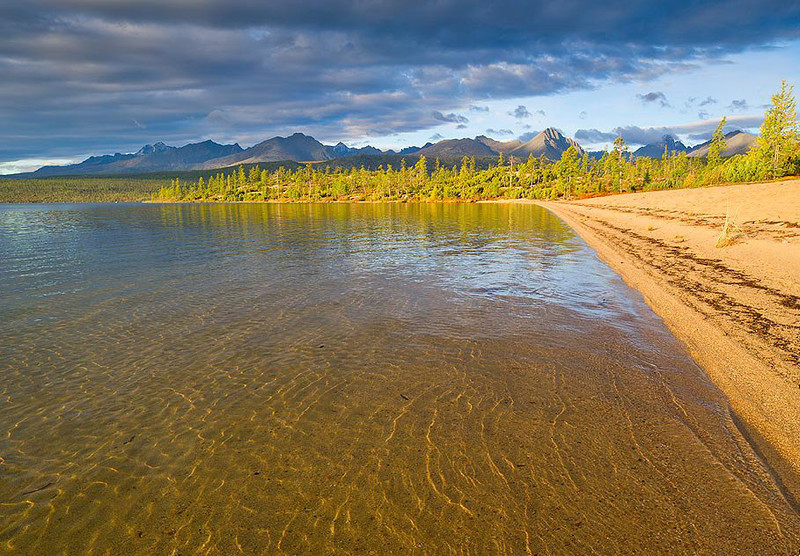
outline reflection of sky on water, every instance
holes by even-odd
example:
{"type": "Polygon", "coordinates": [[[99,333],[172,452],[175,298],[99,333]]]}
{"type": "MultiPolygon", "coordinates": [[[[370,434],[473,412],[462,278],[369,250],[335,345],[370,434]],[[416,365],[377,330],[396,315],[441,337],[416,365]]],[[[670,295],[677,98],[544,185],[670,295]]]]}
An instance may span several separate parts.
{"type": "Polygon", "coordinates": [[[368,279],[424,284],[454,297],[482,296],[499,302],[523,304],[528,311],[554,303],[579,312],[581,318],[600,318],[618,306],[631,310],[616,278],[563,223],[539,207],[527,205],[455,204],[407,205],[120,205],[58,204],[54,205],[8,205],[0,208],[0,286],[7,309],[24,302],[24,297],[48,297],[60,295],[115,296],[127,291],[167,290],[171,287],[213,288],[219,278],[245,288],[265,284],[278,275],[301,281],[320,280],[323,291],[333,282],[355,286],[368,279]]]}

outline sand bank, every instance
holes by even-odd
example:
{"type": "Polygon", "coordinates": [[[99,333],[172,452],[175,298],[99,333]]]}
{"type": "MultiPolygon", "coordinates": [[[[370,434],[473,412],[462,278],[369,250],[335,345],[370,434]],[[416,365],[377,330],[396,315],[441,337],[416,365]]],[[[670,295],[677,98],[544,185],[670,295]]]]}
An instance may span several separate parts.
{"type": "Polygon", "coordinates": [[[624,280],[642,293],[650,306],[660,315],[730,401],[737,421],[775,470],[796,501],[800,495],[800,180],[630,194],[575,201],[540,203],[570,224],[624,280]],[[734,223],[721,248],[717,246],[726,218],[734,223]]]}

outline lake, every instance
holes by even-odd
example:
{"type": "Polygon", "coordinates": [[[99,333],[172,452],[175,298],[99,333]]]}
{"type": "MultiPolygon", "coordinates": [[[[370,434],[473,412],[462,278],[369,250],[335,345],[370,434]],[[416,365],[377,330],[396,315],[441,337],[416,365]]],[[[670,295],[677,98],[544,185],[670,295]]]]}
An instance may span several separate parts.
{"type": "Polygon", "coordinates": [[[725,399],[639,295],[618,278],[563,222],[535,204],[271,204],[247,205],[72,204],[0,206],[0,548],[21,553],[430,553],[790,553],[800,547],[800,516],[734,422],[725,399]]]}

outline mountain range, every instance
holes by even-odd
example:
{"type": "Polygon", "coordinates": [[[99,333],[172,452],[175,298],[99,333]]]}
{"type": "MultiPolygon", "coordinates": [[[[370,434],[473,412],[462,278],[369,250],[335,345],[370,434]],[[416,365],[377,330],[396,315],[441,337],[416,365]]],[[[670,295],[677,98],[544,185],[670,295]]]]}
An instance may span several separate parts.
{"type": "MultiPolygon", "coordinates": [[[[525,142],[514,140],[503,142],[482,135],[474,138],[447,139],[417,147],[408,147],[398,151],[383,151],[371,146],[352,148],[341,142],[335,145],[325,145],[308,135],[296,133],[287,137],[274,137],[245,149],[238,144],[220,144],[210,140],[178,147],[168,146],[161,142],[145,146],[135,153],[93,156],[79,163],[66,166],[45,166],[33,172],[16,176],[35,177],[78,175],[113,175],[151,172],[216,169],[252,163],[289,161],[300,162],[318,162],[358,156],[424,155],[429,158],[473,156],[480,157],[496,156],[501,153],[521,159],[545,157],[557,161],[570,146],[575,147],[580,157],[585,152],[574,139],[565,136],[556,128],[548,128],[525,142]]],[[[698,157],[707,156],[709,141],[691,149],[667,134],[661,141],[644,146],[634,151],[633,155],[660,158],[664,152],[687,152],[688,156],[698,157]]],[[[745,152],[755,143],[755,136],[741,131],[726,133],[728,148],[722,156],[730,156],[745,152]]],[[[590,152],[591,157],[601,153],[590,152]]]]}
{"type": "Polygon", "coordinates": [[[155,172],[160,171],[177,171],[195,168],[209,160],[233,156],[244,151],[238,144],[224,145],[209,140],[199,143],[188,144],[182,147],[168,146],[161,142],[150,145],[146,145],[134,154],[119,154],[89,157],[81,163],[64,166],[45,166],[28,175],[35,177],[78,175],[102,175],[155,172]]]}

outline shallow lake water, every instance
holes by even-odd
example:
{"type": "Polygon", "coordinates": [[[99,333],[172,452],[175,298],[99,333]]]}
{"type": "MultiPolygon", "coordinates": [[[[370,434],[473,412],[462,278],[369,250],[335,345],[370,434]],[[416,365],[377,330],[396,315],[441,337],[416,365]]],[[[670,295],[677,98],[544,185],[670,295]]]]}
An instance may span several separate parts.
{"type": "Polygon", "coordinates": [[[565,224],[538,206],[507,204],[161,205],[0,205],[0,551],[34,554],[370,553],[581,554],[637,553],[792,554],[800,547],[800,517],[734,423],[725,400],[655,314],[565,224]]]}

